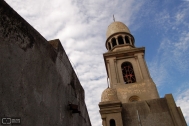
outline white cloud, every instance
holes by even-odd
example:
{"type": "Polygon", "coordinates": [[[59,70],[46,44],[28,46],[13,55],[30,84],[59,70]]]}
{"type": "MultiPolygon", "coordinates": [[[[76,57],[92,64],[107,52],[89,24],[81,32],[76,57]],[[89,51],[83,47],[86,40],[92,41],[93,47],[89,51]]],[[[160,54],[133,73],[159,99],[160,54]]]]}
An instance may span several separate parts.
{"type": "MultiPolygon", "coordinates": [[[[188,125],[189,123],[189,98],[188,93],[189,95],[189,90],[184,90],[186,91],[182,91],[179,95],[178,93],[177,101],[176,99],[177,106],[180,106],[184,116],[187,123],[188,125]]],[[[188,82],[187,85],[189,84],[188,82]]]]}
{"type": "MultiPolygon", "coordinates": [[[[158,28],[165,28],[167,32],[171,28],[180,30],[178,27],[180,21],[188,27],[187,23],[185,19],[187,10],[180,9],[174,16],[166,11],[156,14],[156,20],[148,18],[139,18],[145,15],[149,15],[151,12],[156,13],[154,8],[157,2],[152,3],[130,0],[125,1],[123,0],[114,1],[102,0],[56,0],[52,1],[38,0],[22,0],[18,1],[12,0],[4,0],[7,2],[24,18],[48,40],[56,39],[59,38],[69,58],[74,65],[75,70],[85,91],[86,104],[89,111],[91,122],[93,126],[97,126],[101,125],[101,121],[98,104],[100,101],[101,93],[107,87],[105,67],[102,54],[106,52],[105,45],[105,36],[107,27],[113,20],[112,15],[115,14],[115,19],[121,21],[130,26],[140,28],[140,23],[150,22],[152,26],[159,25],[158,28]],[[174,22],[170,21],[175,18],[174,22]],[[153,8],[148,8],[150,6],[153,8]]],[[[181,34],[176,41],[172,41],[168,38],[163,39],[158,53],[153,62],[150,63],[150,71],[152,76],[159,85],[163,84],[169,76],[167,67],[174,63],[178,64],[180,67],[179,69],[189,68],[188,62],[186,61],[188,57],[188,31],[186,30],[180,32],[181,34]],[[180,54],[185,54],[183,59],[180,54]]]]}
{"type": "MultiPolygon", "coordinates": [[[[188,52],[189,54],[189,31],[188,33],[189,24],[187,20],[187,18],[189,18],[188,12],[189,10],[188,5],[181,4],[173,11],[168,11],[168,9],[164,9],[155,15],[155,18],[151,20],[155,20],[154,24],[154,29],[162,29],[163,33],[163,35],[162,36],[158,35],[163,38],[160,41],[160,45],[157,53],[153,60],[149,65],[151,74],[158,86],[162,85],[172,80],[174,80],[172,75],[174,74],[171,72],[175,72],[179,74],[183,74],[188,72],[189,66],[188,61],[189,57],[188,52]],[[158,77],[157,79],[157,75],[159,75],[158,77]],[[158,73],[160,72],[161,74],[158,73]]],[[[178,77],[182,78],[182,75],[178,77]]]]}
{"type": "MultiPolygon", "coordinates": [[[[188,75],[189,65],[188,61],[189,57],[189,44],[188,33],[186,33],[184,32],[180,37],[178,41],[175,42],[167,39],[167,38],[162,41],[159,48],[158,53],[154,58],[152,62],[149,63],[149,67],[150,73],[154,81],[159,88],[160,96],[164,95],[165,94],[161,94],[161,90],[164,90],[164,93],[171,93],[175,94],[174,93],[173,91],[170,92],[171,88],[176,87],[174,88],[180,87],[184,85],[188,85],[188,83],[186,84],[185,82],[189,82],[188,75]],[[165,90],[168,86],[169,88],[165,90]]],[[[184,102],[185,99],[182,99],[182,102],[181,109],[183,109],[183,104],[188,102],[186,101],[184,102]]],[[[187,111],[185,110],[189,111],[189,109],[188,107],[184,107],[184,110],[187,111]]],[[[185,112],[185,116],[188,118],[189,113],[187,113],[185,112]]],[[[188,89],[188,88],[189,87],[185,88],[188,89]]]]}
{"type": "Polygon", "coordinates": [[[186,5],[180,5],[176,11],[174,12],[163,11],[157,14],[158,16],[163,18],[157,18],[157,20],[154,25],[154,27],[158,27],[159,30],[160,28],[164,30],[162,39],[160,41],[160,45],[157,52],[156,56],[153,58],[152,62],[149,63],[149,67],[151,75],[158,87],[164,87],[168,85],[170,89],[167,89],[167,91],[170,91],[172,87],[178,88],[179,92],[178,93],[172,92],[176,96],[176,102],[178,106],[180,106],[183,113],[188,124],[189,122],[189,99],[188,95],[189,91],[188,82],[189,82],[188,75],[189,65],[188,61],[189,57],[189,34],[188,27],[189,29],[188,18],[189,17],[188,12],[189,11],[188,7],[183,7],[186,5]]]}

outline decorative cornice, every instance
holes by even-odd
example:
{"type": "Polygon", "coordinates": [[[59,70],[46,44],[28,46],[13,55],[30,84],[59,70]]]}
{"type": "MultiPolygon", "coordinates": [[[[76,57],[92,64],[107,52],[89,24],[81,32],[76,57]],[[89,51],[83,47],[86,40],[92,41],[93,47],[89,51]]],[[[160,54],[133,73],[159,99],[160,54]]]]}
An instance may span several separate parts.
{"type": "Polygon", "coordinates": [[[140,47],[142,48],[135,48],[121,51],[117,51],[113,52],[110,51],[103,54],[104,57],[109,57],[121,55],[129,55],[127,56],[131,55],[130,56],[135,54],[136,53],[141,53],[139,52],[145,53],[145,47],[140,47]]]}

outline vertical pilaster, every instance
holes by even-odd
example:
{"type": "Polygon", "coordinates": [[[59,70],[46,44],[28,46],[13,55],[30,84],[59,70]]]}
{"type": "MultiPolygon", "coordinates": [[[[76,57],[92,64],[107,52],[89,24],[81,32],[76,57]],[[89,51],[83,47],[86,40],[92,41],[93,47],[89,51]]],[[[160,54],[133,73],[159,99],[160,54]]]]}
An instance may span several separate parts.
{"type": "Polygon", "coordinates": [[[106,123],[106,118],[102,118],[102,124],[103,126],[107,126],[106,123]]]}
{"type": "Polygon", "coordinates": [[[110,75],[111,79],[110,78],[111,81],[110,83],[111,87],[113,87],[113,85],[117,83],[117,78],[115,69],[115,65],[114,62],[115,58],[108,59],[109,61],[109,68],[111,76],[110,75]]]}
{"type": "Polygon", "coordinates": [[[120,81],[118,72],[117,65],[117,61],[118,60],[114,59],[114,64],[116,75],[116,79],[118,84],[120,81]]]}
{"type": "Polygon", "coordinates": [[[147,70],[145,62],[143,56],[145,55],[143,54],[138,54],[138,59],[141,70],[142,74],[144,80],[146,80],[150,78],[147,70]]]}
{"type": "Polygon", "coordinates": [[[111,50],[113,47],[112,42],[110,42],[111,50]]]}
{"type": "Polygon", "coordinates": [[[106,46],[108,49],[109,51],[111,47],[109,47],[109,42],[107,42],[106,46]]]}
{"type": "Polygon", "coordinates": [[[125,37],[126,36],[122,36],[122,38],[124,42],[124,44],[126,44],[125,37]]]}
{"type": "Polygon", "coordinates": [[[129,35],[129,42],[131,46],[132,44],[131,37],[129,35]]]}
{"type": "Polygon", "coordinates": [[[110,81],[110,86],[111,88],[112,78],[110,66],[110,64],[108,60],[106,62],[107,64],[108,74],[110,81]]]}
{"type": "Polygon", "coordinates": [[[119,45],[117,36],[115,39],[116,39],[116,44],[119,45]]]}
{"type": "Polygon", "coordinates": [[[141,69],[139,64],[138,57],[137,55],[133,56],[135,57],[135,59],[139,72],[140,76],[140,80],[139,81],[143,80],[144,79],[142,73],[141,69]]]}
{"type": "Polygon", "coordinates": [[[149,78],[151,78],[147,65],[145,59],[144,61],[145,65],[147,69],[147,71],[149,78]]]}

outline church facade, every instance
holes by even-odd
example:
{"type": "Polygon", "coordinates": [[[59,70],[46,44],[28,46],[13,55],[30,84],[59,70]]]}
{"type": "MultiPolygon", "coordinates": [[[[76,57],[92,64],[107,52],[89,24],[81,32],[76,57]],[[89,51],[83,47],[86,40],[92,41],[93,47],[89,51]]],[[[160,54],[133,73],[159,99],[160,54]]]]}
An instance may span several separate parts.
{"type": "Polygon", "coordinates": [[[144,46],[139,48],[135,47],[135,40],[128,28],[124,23],[115,21],[109,25],[107,30],[106,37],[107,37],[105,45],[108,51],[103,54],[106,69],[110,84],[109,84],[108,88],[103,91],[99,105],[102,122],[102,126],[185,126],[187,125],[180,108],[176,106],[175,102],[171,94],[167,94],[164,98],[160,98],[155,84],[150,76],[149,71],[144,58],[145,50],[144,46]]]}

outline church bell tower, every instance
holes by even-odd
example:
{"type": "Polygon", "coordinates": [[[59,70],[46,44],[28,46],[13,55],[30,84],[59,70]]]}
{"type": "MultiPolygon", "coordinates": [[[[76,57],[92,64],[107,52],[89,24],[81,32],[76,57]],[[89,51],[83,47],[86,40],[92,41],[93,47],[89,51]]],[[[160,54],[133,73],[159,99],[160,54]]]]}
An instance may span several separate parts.
{"type": "Polygon", "coordinates": [[[136,48],[135,45],[135,40],[133,36],[131,34],[127,26],[121,22],[116,21],[109,25],[108,28],[106,36],[107,36],[106,44],[105,44],[108,51],[107,53],[104,53],[104,59],[108,76],[110,81],[110,88],[115,88],[117,91],[117,95],[119,99],[122,103],[127,103],[131,101],[136,101],[152,99],[159,98],[159,94],[158,93],[155,85],[153,81],[150,76],[144,57],[145,49],[144,47],[140,48],[136,48]]]}
{"type": "Polygon", "coordinates": [[[144,58],[145,50],[144,46],[139,48],[135,47],[135,40],[128,28],[125,24],[121,22],[115,21],[109,25],[107,30],[106,37],[107,37],[105,45],[108,51],[103,54],[106,69],[110,84],[110,87],[104,90],[101,97],[101,101],[99,104],[102,121],[103,126],[135,126],[139,125],[144,126],[156,126],[163,125],[159,123],[164,116],[170,121],[164,123],[166,126],[175,124],[175,126],[178,124],[178,126],[184,126],[186,123],[183,117],[181,110],[177,107],[171,94],[165,96],[164,101],[160,98],[156,86],[151,77],[147,66],[144,58]],[[172,117],[177,117],[177,114],[181,114],[177,120],[177,122],[173,121],[172,117]],[[171,116],[170,109],[174,109],[172,108],[176,109],[171,116]],[[165,108],[167,108],[167,114],[163,113],[165,108]],[[176,105],[173,108],[172,104],[176,105]],[[151,111],[152,108],[155,111],[151,111]],[[154,116],[160,116],[157,118],[154,116]],[[154,118],[154,121],[150,120],[154,118]],[[161,117],[161,115],[166,114],[161,117]],[[162,108],[162,104],[164,105],[162,108]]]}

